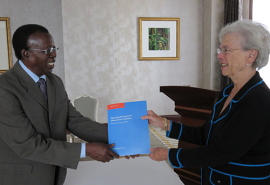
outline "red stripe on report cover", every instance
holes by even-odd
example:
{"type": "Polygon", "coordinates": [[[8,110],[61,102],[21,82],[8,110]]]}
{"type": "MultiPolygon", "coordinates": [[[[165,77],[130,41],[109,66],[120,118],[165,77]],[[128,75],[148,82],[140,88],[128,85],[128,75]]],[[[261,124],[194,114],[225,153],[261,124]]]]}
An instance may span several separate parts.
{"type": "Polygon", "coordinates": [[[125,107],[125,103],[116,103],[118,104],[113,104],[107,105],[107,110],[115,109],[120,108],[124,108],[125,107]]]}

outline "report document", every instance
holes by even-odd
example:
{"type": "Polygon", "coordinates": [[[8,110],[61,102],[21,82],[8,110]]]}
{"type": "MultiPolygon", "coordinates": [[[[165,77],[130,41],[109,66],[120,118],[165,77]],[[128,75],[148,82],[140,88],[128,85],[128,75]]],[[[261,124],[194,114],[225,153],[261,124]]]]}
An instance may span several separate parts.
{"type": "Polygon", "coordinates": [[[109,144],[115,144],[115,146],[111,149],[120,156],[142,154],[146,154],[150,153],[149,148],[150,150],[149,128],[148,124],[148,120],[142,120],[141,117],[147,114],[147,105],[146,101],[136,101],[132,102],[119,103],[107,105],[108,117],[108,130],[109,144]]]}

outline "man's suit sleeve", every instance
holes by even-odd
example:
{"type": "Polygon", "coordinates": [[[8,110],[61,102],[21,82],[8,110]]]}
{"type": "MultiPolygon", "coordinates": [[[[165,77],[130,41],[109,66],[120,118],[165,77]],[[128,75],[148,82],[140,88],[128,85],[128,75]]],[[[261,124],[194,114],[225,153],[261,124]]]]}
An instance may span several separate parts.
{"type": "MultiPolygon", "coordinates": [[[[81,144],[77,143],[70,143],[63,141],[53,139],[45,136],[47,134],[40,133],[37,132],[28,118],[23,109],[18,98],[14,95],[6,90],[0,87],[0,137],[6,144],[9,147],[20,157],[26,159],[40,162],[53,165],[70,168],[76,169],[79,161],[80,154],[81,148],[81,144]]],[[[44,129],[44,133],[47,131],[44,129]]]]}
{"type": "Polygon", "coordinates": [[[97,142],[108,143],[108,127],[102,124],[101,124],[81,115],[70,102],[69,100],[68,102],[68,115],[67,130],[69,131],[80,138],[88,142],[97,142]]]}

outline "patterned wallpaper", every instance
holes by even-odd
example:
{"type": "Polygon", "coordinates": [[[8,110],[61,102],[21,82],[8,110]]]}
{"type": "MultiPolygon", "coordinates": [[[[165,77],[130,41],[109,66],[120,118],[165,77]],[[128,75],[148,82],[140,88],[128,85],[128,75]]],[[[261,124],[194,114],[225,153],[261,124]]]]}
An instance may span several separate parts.
{"type": "Polygon", "coordinates": [[[99,99],[98,122],[107,122],[107,113],[106,106],[113,103],[144,100],[147,100],[148,109],[154,110],[158,114],[177,114],[174,110],[174,102],[164,94],[158,91],[160,86],[168,86],[173,85],[177,86],[186,85],[197,87],[202,87],[202,5],[201,0],[120,0],[62,0],[64,44],[65,72],[65,78],[66,88],[70,99],[72,100],[81,95],[91,95],[99,99]],[[174,61],[138,61],[138,39],[138,17],[180,17],[180,60],[174,61]]]}
{"type": "MultiPolygon", "coordinates": [[[[10,24],[11,38],[17,28],[25,24],[39,24],[47,28],[53,37],[55,43],[60,49],[60,50],[57,56],[57,62],[53,72],[54,73],[61,77],[64,82],[65,80],[64,62],[63,41],[62,16],[62,6],[60,0],[54,1],[56,0],[19,0],[21,1],[15,0],[0,0],[0,17],[10,17],[10,24]]],[[[12,59],[14,65],[17,60],[12,47],[12,59]]]]}

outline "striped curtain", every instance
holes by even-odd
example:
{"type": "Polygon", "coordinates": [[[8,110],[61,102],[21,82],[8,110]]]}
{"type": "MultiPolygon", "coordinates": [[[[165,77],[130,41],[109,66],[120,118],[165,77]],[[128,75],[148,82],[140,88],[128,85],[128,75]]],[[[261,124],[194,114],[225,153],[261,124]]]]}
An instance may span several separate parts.
{"type": "MultiPolygon", "coordinates": [[[[224,12],[224,26],[230,23],[237,21],[239,18],[239,0],[223,0],[225,1],[224,12]]],[[[225,76],[222,76],[221,81],[221,89],[222,89],[231,84],[232,82],[230,78],[225,76]]]]}

